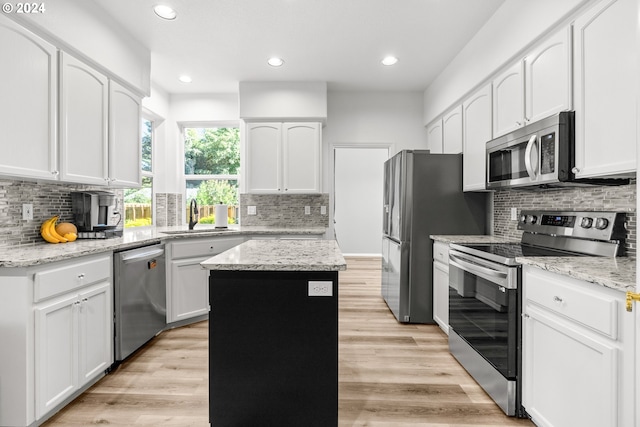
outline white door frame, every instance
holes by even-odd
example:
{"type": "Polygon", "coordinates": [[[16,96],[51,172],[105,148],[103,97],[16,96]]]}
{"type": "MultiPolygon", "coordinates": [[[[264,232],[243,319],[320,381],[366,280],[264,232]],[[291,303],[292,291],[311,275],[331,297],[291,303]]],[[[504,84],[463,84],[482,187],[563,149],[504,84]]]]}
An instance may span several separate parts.
{"type": "Polygon", "coordinates": [[[395,154],[395,144],[387,142],[366,142],[361,143],[353,142],[338,142],[330,144],[329,161],[329,170],[330,174],[329,187],[329,210],[330,214],[329,219],[329,228],[326,235],[331,239],[335,238],[334,218],[335,210],[335,161],[336,149],[343,148],[370,149],[388,149],[390,158],[395,154]]]}

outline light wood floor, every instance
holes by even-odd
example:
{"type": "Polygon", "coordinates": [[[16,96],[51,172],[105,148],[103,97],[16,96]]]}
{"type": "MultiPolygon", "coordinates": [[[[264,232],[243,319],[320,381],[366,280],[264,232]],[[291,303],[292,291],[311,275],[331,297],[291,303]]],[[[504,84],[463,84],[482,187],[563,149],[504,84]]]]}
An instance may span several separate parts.
{"type": "MultiPolygon", "coordinates": [[[[380,296],[380,259],[348,258],[348,270],[340,273],[339,318],[339,427],[363,426],[376,427],[425,427],[534,426],[530,421],[507,418],[448,352],[447,337],[437,326],[398,324],[380,296]]],[[[208,374],[207,321],[164,332],[120,366],[43,425],[49,427],[102,425],[208,427],[208,374]]]]}

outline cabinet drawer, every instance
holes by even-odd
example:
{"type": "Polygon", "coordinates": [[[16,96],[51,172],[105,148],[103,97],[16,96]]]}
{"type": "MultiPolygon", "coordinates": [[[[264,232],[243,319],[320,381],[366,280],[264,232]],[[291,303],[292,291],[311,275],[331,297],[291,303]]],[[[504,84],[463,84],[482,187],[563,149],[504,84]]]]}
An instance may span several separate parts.
{"type": "Polygon", "coordinates": [[[557,278],[550,276],[530,272],[526,275],[525,286],[526,303],[534,302],[551,311],[562,315],[613,339],[617,339],[617,302],[615,296],[607,295],[588,288],[589,284],[569,279],[565,282],[559,282],[557,278]]]}
{"type": "Polygon", "coordinates": [[[109,280],[111,276],[112,268],[111,256],[107,255],[98,258],[82,259],[67,262],[55,263],[51,267],[35,272],[34,277],[34,303],[47,298],[68,292],[102,280],[109,280]]]}
{"type": "Polygon", "coordinates": [[[172,243],[172,259],[186,258],[204,256],[212,256],[223,252],[244,242],[244,237],[223,237],[219,238],[193,239],[172,243]]]}
{"type": "Polygon", "coordinates": [[[444,243],[438,242],[434,242],[433,249],[433,259],[440,262],[448,265],[449,261],[449,245],[444,243]]]}

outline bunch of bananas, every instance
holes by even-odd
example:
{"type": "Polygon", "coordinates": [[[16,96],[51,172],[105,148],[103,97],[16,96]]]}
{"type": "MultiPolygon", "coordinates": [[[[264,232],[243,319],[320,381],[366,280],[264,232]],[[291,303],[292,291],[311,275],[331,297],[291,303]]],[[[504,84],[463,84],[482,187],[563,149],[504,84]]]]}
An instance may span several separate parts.
{"type": "Polygon", "coordinates": [[[74,232],[67,232],[63,235],[56,230],[56,223],[59,218],[57,215],[52,217],[47,220],[42,224],[40,229],[40,233],[44,240],[50,243],[63,243],[75,241],[77,238],[77,234],[74,232]]]}

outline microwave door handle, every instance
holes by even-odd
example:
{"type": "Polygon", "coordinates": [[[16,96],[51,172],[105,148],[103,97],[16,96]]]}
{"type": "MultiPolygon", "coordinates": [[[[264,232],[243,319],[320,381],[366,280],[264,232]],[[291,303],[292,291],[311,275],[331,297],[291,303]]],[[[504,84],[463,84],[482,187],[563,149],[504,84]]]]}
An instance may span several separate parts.
{"type": "Polygon", "coordinates": [[[525,167],[529,176],[532,180],[536,178],[536,172],[533,167],[532,162],[531,155],[533,147],[537,140],[537,135],[532,135],[527,144],[525,151],[525,167]]]}

